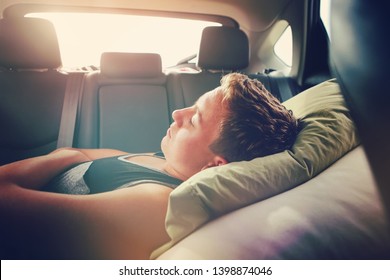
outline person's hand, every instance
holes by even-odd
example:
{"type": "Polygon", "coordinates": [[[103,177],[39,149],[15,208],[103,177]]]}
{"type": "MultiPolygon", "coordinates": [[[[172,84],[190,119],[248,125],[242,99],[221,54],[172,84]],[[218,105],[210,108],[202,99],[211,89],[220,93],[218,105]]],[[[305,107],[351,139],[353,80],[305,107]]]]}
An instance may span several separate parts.
{"type": "Polygon", "coordinates": [[[83,152],[70,148],[61,148],[47,155],[23,160],[5,165],[0,167],[0,185],[4,191],[5,186],[18,186],[23,188],[39,190],[47,184],[53,178],[68,168],[82,162],[91,161],[83,152]]]}

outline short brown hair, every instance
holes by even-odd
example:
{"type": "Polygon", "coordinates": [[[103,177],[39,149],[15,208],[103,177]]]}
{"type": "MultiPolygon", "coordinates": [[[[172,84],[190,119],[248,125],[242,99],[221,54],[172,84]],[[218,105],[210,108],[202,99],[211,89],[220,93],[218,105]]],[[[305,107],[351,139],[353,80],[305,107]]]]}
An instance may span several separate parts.
{"type": "Polygon", "coordinates": [[[286,109],[277,98],[267,91],[263,84],[257,80],[248,78],[248,76],[237,73],[232,73],[224,76],[221,80],[221,85],[219,89],[223,93],[222,105],[225,111],[221,125],[220,136],[210,145],[210,149],[215,153],[222,156],[229,162],[247,160],[272,154],[288,149],[290,149],[296,138],[299,128],[298,121],[293,115],[291,111],[286,109]]]}

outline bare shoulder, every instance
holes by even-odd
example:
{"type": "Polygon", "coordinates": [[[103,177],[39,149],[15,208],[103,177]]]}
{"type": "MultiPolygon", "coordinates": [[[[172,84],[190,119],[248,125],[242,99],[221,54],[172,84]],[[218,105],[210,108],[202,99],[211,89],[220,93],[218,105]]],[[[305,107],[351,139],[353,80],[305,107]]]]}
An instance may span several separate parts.
{"type": "Polygon", "coordinates": [[[95,149],[89,149],[69,148],[61,148],[53,152],[54,153],[65,150],[68,151],[76,151],[83,154],[85,156],[90,160],[94,160],[107,157],[119,156],[128,154],[128,152],[114,149],[105,149],[101,148],[95,149]]]}

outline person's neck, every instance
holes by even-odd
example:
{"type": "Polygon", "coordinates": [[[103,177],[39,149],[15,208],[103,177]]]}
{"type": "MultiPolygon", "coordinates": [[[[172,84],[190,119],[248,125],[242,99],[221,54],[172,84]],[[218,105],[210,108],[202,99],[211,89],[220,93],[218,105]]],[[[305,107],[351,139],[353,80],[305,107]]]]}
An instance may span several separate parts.
{"type": "Polygon", "coordinates": [[[133,156],[128,159],[128,161],[136,163],[147,167],[151,167],[159,170],[166,173],[171,176],[183,181],[187,180],[189,177],[179,172],[174,168],[163,158],[155,157],[148,155],[146,156],[141,154],[139,155],[133,156]]]}
{"type": "Polygon", "coordinates": [[[166,161],[163,167],[163,171],[167,173],[171,176],[183,181],[187,180],[189,177],[182,174],[175,169],[170,166],[166,161]]]}

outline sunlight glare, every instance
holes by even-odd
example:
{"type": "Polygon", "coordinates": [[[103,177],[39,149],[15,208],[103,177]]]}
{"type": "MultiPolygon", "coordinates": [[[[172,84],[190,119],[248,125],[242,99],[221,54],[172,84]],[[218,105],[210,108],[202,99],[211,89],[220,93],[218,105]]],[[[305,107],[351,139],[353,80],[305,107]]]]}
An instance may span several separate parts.
{"type": "Polygon", "coordinates": [[[31,17],[38,17],[50,20],[55,26],[60,46],[61,54],[64,67],[99,66],[101,53],[110,51],[121,52],[130,52],[159,53],[162,58],[162,62],[164,67],[175,65],[181,59],[196,53],[198,49],[202,30],[207,26],[221,24],[210,22],[169,18],[120,15],[98,14],[50,13],[36,13],[28,15],[31,17]]]}

